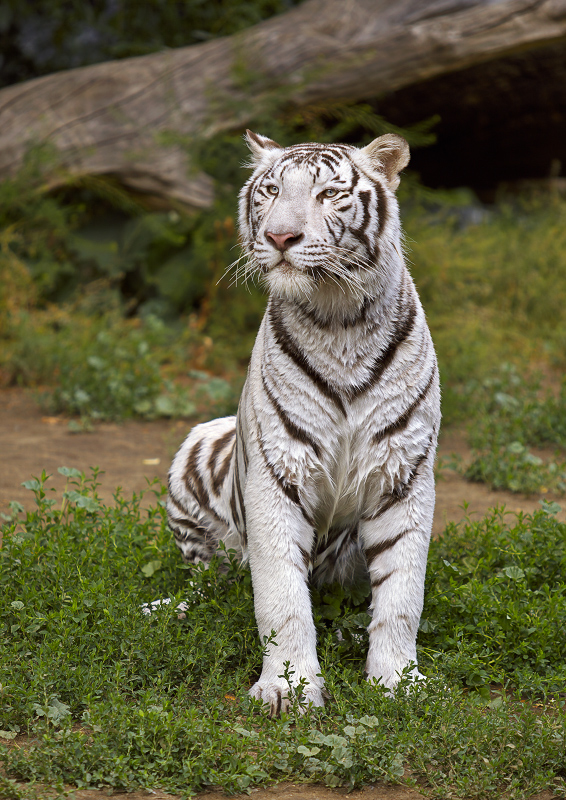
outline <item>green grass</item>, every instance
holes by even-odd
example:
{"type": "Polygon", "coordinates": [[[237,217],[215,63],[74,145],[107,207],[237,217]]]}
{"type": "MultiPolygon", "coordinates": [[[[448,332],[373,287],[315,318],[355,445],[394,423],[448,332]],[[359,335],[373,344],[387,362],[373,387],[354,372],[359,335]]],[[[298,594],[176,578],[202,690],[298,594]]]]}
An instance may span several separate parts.
{"type": "Polygon", "coordinates": [[[499,203],[479,224],[467,224],[467,215],[472,208],[466,196],[455,195],[435,202],[433,193],[423,202],[407,201],[405,219],[412,270],[428,319],[438,354],[444,389],[444,415],[449,420],[464,420],[476,410],[477,398],[465,391],[472,380],[481,381],[487,378],[505,362],[515,365],[520,374],[541,370],[551,374],[563,374],[565,364],[566,334],[566,199],[550,196],[499,203]]]}
{"type": "Polygon", "coordinates": [[[88,480],[74,469],[61,469],[69,481],[62,498],[44,488],[44,476],[26,483],[38,502],[26,515],[13,503],[13,520],[6,521],[0,559],[0,741],[24,732],[32,738],[24,749],[0,745],[4,790],[18,796],[13,779],[116,789],[161,788],[186,795],[215,784],[233,792],[278,780],[316,781],[349,788],[376,781],[418,783],[433,797],[526,797],[545,788],[566,789],[564,777],[566,719],[563,702],[556,693],[565,689],[566,525],[557,521],[551,504],[530,518],[495,513],[478,523],[450,528],[431,548],[424,613],[419,640],[421,668],[430,678],[420,690],[403,688],[393,700],[363,680],[367,618],[364,586],[344,592],[336,586],[313,595],[321,661],[331,698],[326,707],[301,716],[297,707],[277,721],[268,719],[246,693],[261,667],[261,647],[256,633],[249,573],[233,563],[227,575],[182,565],[165,524],[160,487],[150,487],[151,505],[117,495],[114,506],[104,506],[96,494],[96,473],[88,480]],[[139,604],[164,596],[190,600],[185,619],[179,619],[172,603],[145,617],[139,604]],[[487,689],[494,681],[501,687],[496,694],[487,689]],[[519,702],[518,691],[532,701],[519,702]]]}

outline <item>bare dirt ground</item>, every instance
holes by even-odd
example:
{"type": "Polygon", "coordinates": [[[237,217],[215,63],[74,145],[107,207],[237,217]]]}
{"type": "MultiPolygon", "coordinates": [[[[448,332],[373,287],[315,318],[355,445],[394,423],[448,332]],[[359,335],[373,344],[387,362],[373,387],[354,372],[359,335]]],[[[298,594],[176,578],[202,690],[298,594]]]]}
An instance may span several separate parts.
{"type": "MultiPolygon", "coordinates": [[[[73,467],[88,473],[92,465],[101,469],[99,494],[109,504],[117,487],[121,487],[126,497],[147,487],[148,482],[155,478],[165,482],[171,459],[190,427],[186,421],[126,422],[122,424],[104,423],[95,426],[92,432],[71,433],[67,418],[45,416],[28,394],[18,389],[0,390],[0,512],[8,513],[10,501],[16,500],[29,509],[33,504],[33,494],[20,484],[45,470],[51,476],[46,486],[62,491],[66,479],[56,471],[61,466],[73,467]]],[[[467,482],[450,469],[440,469],[437,484],[437,500],[433,533],[438,536],[449,521],[459,521],[467,516],[475,520],[496,506],[505,505],[508,511],[531,512],[539,508],[539,497],[493,491],[482,485],[467,482]]],[[[347,791],[315,785],[281,784],[270,788],[251,789],[254,800],[338,800],[347,791]]],[[[400,786],[373,786],[349,793],[348,800],[418,800],[425,797],[416,790],[400,786]]],[[[465,461],[471,457],[462,431],[443,431],[439,448],[440,463],[455,454],[465,461]]],[[[75,800],[101,800],[105,798],[123,798],[125,794],[91,790],[74,790],[69,787],[75,800]]],[[[132,800],[175,800],[173,795],[148,790],[126,794],[132,800]]],[[[202,800],[222,800],[227,796],[219,792],[206,792],[202,800]]],[[[544,791],[530,800],[550,800],[554,795],[544,791]]],[[[38,798],[55,796],[37,787],[38,798]]],[[[11,746],[25,746],[24,737],[19,737],[11,746]]],[[[559,518],[566,519],[566,511],[562,510],[559,518]]]]}
{"type": "MultiPolygon", "coordinates": [[[[61,491],[66,479],[56,471],[60,466],[73,467],[88,473],[90,468],[96,466],[102,470],[99,492],[103,500],[110,503],[117,487],[121,486],[126,497],[143,490],[154,477],[165,482],[171,460],[190,427],[186,421],[128,421],[121,424],[103,423],[96,425],[92,432],[71,433],[68,418],[46,416],[37,406],[30,395],[19,389],[0,390],[0,511],[7,513],[9,501],[16,500],[29,509],[33,503],[33,494],[20,484],[45,470],[51,476],[46,485],[61,491]]],[[[449,521],[459,521],[467,516],[475,520],[497,505],[505,505],[508,511],[531,512],[539,508],[540,496],[527,496],[491,490],[484,485],[467,482],[453,470],[439,469],[434,532],[437,536],[449,521]]],[[[463,431],[448,431],[441,432],[439,449],[440,465],[454,453],[466,461],[470,456],[463,431]]],[[[562,511],[561,518],[566,520],[566,512],[562,511]]]]}
{"type": "MultiPolygon", "coordinates": [[[[319,785],[285,783],[266,788],[252,789],[250,795],[239,796],[245,798],[250,797],[254,800],[426,800],[427,796],[412,788],[392,785],[373,785],[349,792],[345,789],[332,789],[319,785]]],[[[106,790],[78,790],[68,786],[69,800],[181,800],[178,796],[164,793],[158,790],[145,790],[128,793],[110,793],[106,790]]],[[[197,796],[194,800],[227,800],[227,795],[217,791],[208,791],[197,796]]],[[[552,800],[556,796],[551,792],[545,791],[529,797],[529,800],[552,800]]],[[[40,787],[36,787],[38,800],[50,800],[56,795],[48,790],[42,795],[40,787]]],[[[22,789],[26,788],[24,784],[17,784],[22,789]]]]}

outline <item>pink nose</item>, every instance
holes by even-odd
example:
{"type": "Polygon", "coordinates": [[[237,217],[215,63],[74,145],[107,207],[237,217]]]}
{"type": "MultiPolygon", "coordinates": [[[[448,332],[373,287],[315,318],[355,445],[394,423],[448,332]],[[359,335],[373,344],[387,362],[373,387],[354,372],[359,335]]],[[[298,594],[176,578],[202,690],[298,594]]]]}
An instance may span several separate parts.
{"type": "Polygon", "coordinates": [[[298,234],[290,233],[292,232],[278,234],[270,232],[266,232],[265,236],[279,251],[283,252],[293,245],[299,242],[303,237],[302,233],[298,234]]]}

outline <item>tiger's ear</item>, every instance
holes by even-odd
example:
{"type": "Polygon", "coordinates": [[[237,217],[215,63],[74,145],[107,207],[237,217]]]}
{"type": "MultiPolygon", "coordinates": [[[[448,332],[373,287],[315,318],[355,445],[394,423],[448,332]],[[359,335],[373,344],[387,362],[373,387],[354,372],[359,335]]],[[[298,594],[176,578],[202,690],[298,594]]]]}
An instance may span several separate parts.
{"type": "Polygon", "coordinates": [[[263,164],[267,167],[276,160],[283,148],[276,142],[266,137],[251,131],[247,128],[245,136],[246,142],[251,152],[251,159],[248,166],[255,168],[263,164]]]}
{"type": "Polygon", "coordinates": [[[409,145],[404,138],[396,134],[386,134],[377,138],[360,150],[370,162],[373,169],[384,174],[388,182],[390,189],[395,190],[398,186],[400,181],[399,174],[408,164],[410,159],[409,145]]]}

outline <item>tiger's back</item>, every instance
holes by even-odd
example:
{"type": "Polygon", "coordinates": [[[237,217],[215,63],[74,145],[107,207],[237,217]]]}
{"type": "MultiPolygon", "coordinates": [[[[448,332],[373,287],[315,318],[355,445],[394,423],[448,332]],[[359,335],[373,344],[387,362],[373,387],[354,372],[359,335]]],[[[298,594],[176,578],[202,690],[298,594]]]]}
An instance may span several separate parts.
{"type": "Polygon", "coordinates": [[[259,271],[270,289],[270,301],[256,340],[237,416],[195,427],[172,463],[168,515],[178,544],[187,560],[208,560],[222,541],[250,563],[260,637],[276,629],[279,647],[266,656],[262,676],[251,692],[275,709],[286,700],[279,676],[284,660],[290,660],[312,688],[307,699],[321,705],[322,693],[306,579],[309,573],[317,580],[352,579],[362,571],[369,572],[374,597],[367,673],[393,687],[401,669],[416,658],[415,637],[422,604],[425,565],[434,504],[432,470],[440,415],[438,375],[433,346],[416,290],[401,256],[399,216],[394,193],[398,172],[409,159],[401,137],[382,137],[361,151],[346,145],[300,145],[286,149],[252,133],[248,140],[256,161],[256,169],[240,195],[240,228],[248,258],[244,272],[259,271]]]}

